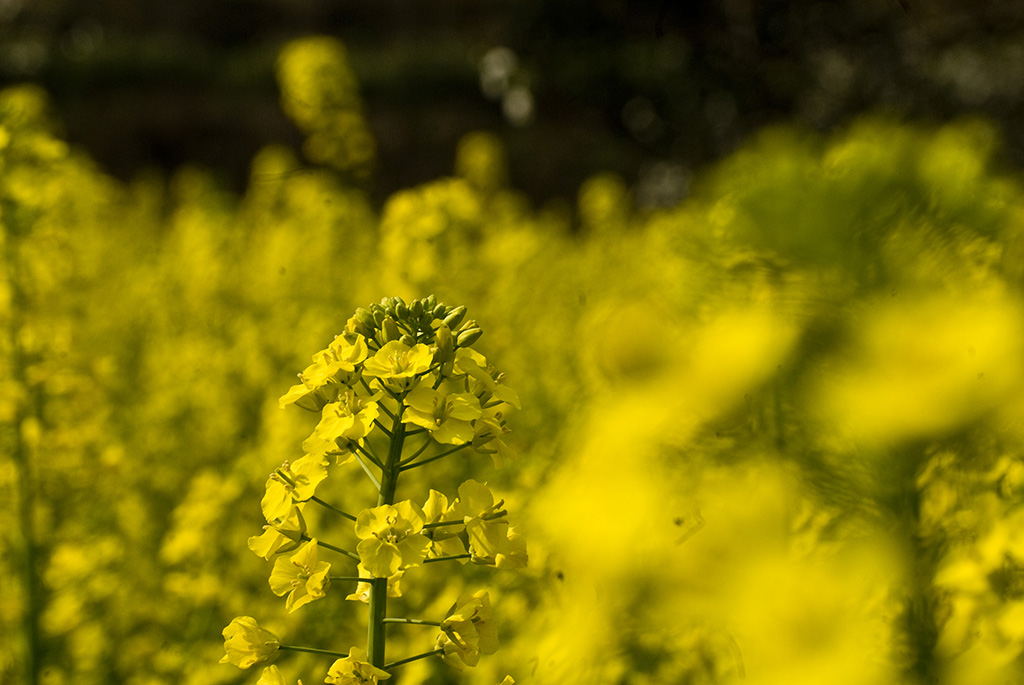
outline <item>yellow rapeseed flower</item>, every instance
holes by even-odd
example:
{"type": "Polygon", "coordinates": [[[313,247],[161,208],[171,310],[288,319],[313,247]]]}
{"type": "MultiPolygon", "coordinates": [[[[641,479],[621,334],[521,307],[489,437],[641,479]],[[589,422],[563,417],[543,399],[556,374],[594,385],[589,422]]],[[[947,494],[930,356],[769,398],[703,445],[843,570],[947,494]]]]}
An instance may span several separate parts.
{"type": "Polygon", "coordinates": [[[400,570],[421,564],[430,545],[430,540],[420,532],[424,523],[424,514],[420,506],[409,500],[392,505],[384,505],[362,511],[357,517],[355,531],[361,541],[356,548],[364,567],[373,577],[391,577],[400,570]]]}
{"type": "Polygon", "coordinates": [[[331,685],[374,685],[380,680],[384,680],[392,677],[387,672],[375,667],[366,661],[366,651],[357,647],[351,647],[347,657],[335,661],[329,669],[325,682],[331,685]]]}
{"type": "Polygon", "coordinates": [[[315,538],[289,558],[279,557],[276,561],[268,583],[275,595],[282,596],[287,593],[286,608],[289,612],[293,612],[302,606],[325,596],[326,590],[330,583],[328,576],[330,566],[329,562],[318,561],[318,551],[317,542],[315,538]]]}
{"type": "Polygon", "coordinates": [[[246,670],[255,664],[273,660],[277,656],[280,644],[277,635],[260,627],[252,617],[242,616],[234,618],[222,632],[225,642],[225,655],[219,663],[231,663],[246,670]]]}

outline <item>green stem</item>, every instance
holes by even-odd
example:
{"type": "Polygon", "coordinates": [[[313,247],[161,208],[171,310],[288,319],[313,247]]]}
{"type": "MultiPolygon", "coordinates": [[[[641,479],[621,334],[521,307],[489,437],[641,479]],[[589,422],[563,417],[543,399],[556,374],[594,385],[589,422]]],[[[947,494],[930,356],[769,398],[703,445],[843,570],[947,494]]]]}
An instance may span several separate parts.
{"type": "MultiPolygon", "coordinates": [[[[422,446],[412,455],[401,462],[400,465],[403,466],[413,461],[418,457],[426,450],[428,446],[434,442],[429,436],[422,446]]],[[[421,431],[424,429],[420,429],[421,431]]]]}
{"type": "Polygon", "coordinates": [[[466,443],[422,461],[406,465],[401,467],[403,471],[408,470],[422,466],[450,455],[469,446],[469,443],[466,443]]]}
{"type": "Polygon", "coordinates": [[[471,558],[472,554],[466,553],[462,554],[446,556],[430,558],[424,560],[423,563],[428,563],[445,561],[463,559],[471,558]]]}
{"type": "Polygon", "coordinates": [[[351,452],[355,458],[378,491],[381,489],[381,483],[372,472],[361,455],[356,451],[351,452]]]}
{"type": "MultiPolygon", "coordinates": [[[[387,596],[387,578],[374,578],[371,584],[369,599],[369,616],[367,646],[368,658],[373,666],[383,669],[385,657],[385,623],[387,596]]],[[[398,406],[393,419],[388,454],[382,470],[377,506],[394,504],[396,490],[405,436],[405,424],[401,421],[405,406],[398,395],[398,406]]]]}
{"type": "Polygon", "coordinates": [[[340,582],[347,581],[367,582],[366,583],[372,582],[373,578],[366,578],[355,576],[329,576],[330,581],[338,581],[340,582]]]}
{"type": "Polygon", "coordinates": [[[310,499],[316,503],[352,521],[356,521],[356,517],[326,502],[315,496],[310,499]]]}
{"type": "Polygon", "coordinates": [[[352,443],[352,452],[359,452],[379,468],[384,468],[378,457],[370,451],[358,443],[352,443]]]}
{"type": "Polygon", "coordinates": [[[388,624],[392,623],[401,624],[423,625],[427,626],[440,627],[441,623],[439,622],[416,619],[404,618],[385,618],[384,623],[388,624]]]}
{"type": "Polygon", "coordinates": [[[435,650],[397,661],[391,663],[384,666],[384,670],[388,670],[401,665],[425,658],[441,654],[443,653],[443,649],[435,649],[435,650]]]}
{"type": "Polygon", "coordinates": [[[425,529],[441,527],[457,525],[464,525],[464,521],[440,521],[424,524],[423,529],[425,529]]]}
{"type": "Polygon", "coordinates": [[[284,644],[278,646],[280,650],[287,650],[334,656],[341,657],[347,657],[348,654],[327,650],[315,648],[289,645],[282,645],[284,644]]]}
{"type": "MultiPolygon", "coordinates": [[[[344,555],[357,561],[362,561],[358,554],[349,551],[332,545],[318,539],[317,541],[317,545],[344,555]]],[[[310,536],[304,534],[301,537],[302,540],[308,541],[312,539],[310,536]]]]}

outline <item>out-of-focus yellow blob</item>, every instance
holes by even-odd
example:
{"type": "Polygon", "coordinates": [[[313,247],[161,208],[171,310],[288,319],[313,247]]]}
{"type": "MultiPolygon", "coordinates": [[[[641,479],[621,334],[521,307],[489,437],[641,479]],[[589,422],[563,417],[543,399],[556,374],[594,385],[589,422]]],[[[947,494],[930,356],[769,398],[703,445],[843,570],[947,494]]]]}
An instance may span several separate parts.
{"type": "Polygon", "coordinates": [[[1022,353],[1024,349],[1024,327],[1019,306],[1000,295],[934,296],[874,302],[863,309],[852,352],[835,360],[816,379],[808,407],[831,425],[858,440],[886,443],[939,434],[954,429],[991,411],[1016,393],[1022,377],[1022,353]]]}

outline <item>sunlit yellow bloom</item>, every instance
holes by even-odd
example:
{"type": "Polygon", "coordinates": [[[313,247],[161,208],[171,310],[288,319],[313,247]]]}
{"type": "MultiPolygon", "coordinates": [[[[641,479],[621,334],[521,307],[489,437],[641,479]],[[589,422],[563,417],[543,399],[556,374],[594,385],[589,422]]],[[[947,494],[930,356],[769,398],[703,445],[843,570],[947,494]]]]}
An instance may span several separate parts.
{"type": "MultiPolygon", "coordinates": [[[[359,582],[355,592],[346,596],[346,600],[359,601],[365,603],[369,602],[371,588],[371,584],[366,582],[359,582]]],[[[399,571],[388,578],[387,585],[387,596],[395,598],[402,596],[400,581],[405,571],[399,571]]],[[[358,564],[358,577],[367,577],[369,573],[362,564],[358,564]]]]}
{"type": "MultiPolygon", "coordinates": [[[[259,680],[257,681],[256,685],[287,685],[287,684],[276,665],[272,665],[264,669],[259,680]]],[[[301,679],[297,681],[297,685],[302,685],[301,679]]]]}
{"type": "Polygon", "coordinates": [[[306,531],[306,525],[301,510],[304,505],[292,503],[286,516],[269,522],[264,527],[264,533],[259,536],[253,536],[248,539],[248,547],[258,556],[268,560],[276,554],[289,552],[298,548],[306,531]]]}
{"type": "Polygon", "coordinates": [[[225,642],[225,655],[219,663],[231,663],[246,670],[255,664],[273,660],[277,656],[280,643],[276,635],[258,626],[257,622],[252,618],[247,616],[235,617],[222,632],[225,642]]]}
{"type": "Polygon", "coordinates": [[[433,542],[432,556],[450,556],[464,554],[466,551],[461,539],[457,536],[465,530],[461,516],[451,511],[446,495],[431,488],[427,501],[423,507],[426,523],[457,522],[450,525],[429,527],[426,534],[433,542]]]}
{"type": "Polygon", "coordinates": [[[329,452],[337,452],[337,464],[345,463],[351,459],[351,449],[353,444],[361,443],[362,439],[371,432],[374,422],[380,413],[378,403],[379,393],[369,397],[358,394],[353,389],[349,389],[339,395],[338,401],[323,406],[321,419],[310,437],[303,442],[303,449],[307,454],[322,456],[329,452]]]}
{"type": "Polygon", "coordinates": [[[275,595],[282,596],[288,593],[286,607],[289,612],[293,612],[302,606],[325,596],[326,590],[330,583],[328,575],[331,565],[327,562],[318,561],[318,551],[317,542],[315,538],[291,557],[279,557],[276,561],[269,580],[270,586],[275,595]]]}
{"type": "Polygon", "coordinates": [[[366,661],[366,651],[357,647],[351,647],[347,657],[335,661],[330,668],[325,682],[332,685],[374,685],[380,680],[384,680],[392,677],[387,672],[375,667],[366,661]]]}
{"type": "Polygon", "coordinates": [[[448,392],[448,383],[443,383],[436,391],[430,382],[422,382],[405,397],[407,408],[403,416],[403,422],[412,423],[428,430],[433,438],[439,443],[459,445],[471,441],[474,435],[473,421],[481,416],[480,402],[476,396],[470,393],[448,392]]]}
{"type": "Polygon", "coordinates": [[[511,431],[505,426],[504,414],[502,410],[502,405],[484,410],[481,417],[474,424],[474,435],[471,442],[472,449],[481,454],[487,454],[491,456],[495,468],[501,468],[506,460],[514,458],[515,452],[500,438],[511,431]]]}
{"type": "Polygon", "coordinates": [[[432,353],[426,345],[419,343],[411,347],[399,341],[390,341],[383,346],[371,357],[366,359],[363,365],[364,374],[382,379],[396,380],[405,382],[427,371],[432,363],[432,353]]]}
{"type": "Polygon", "coordinates": [[[479,398],[482,403],[500,402],[505,403],[517,409],[522,409],[517,393],[512,389],[498,382],[492,375],[493,369],[488,367],[485,357],[470,348],[460,348],[456,354],[455,368],[472,379],[469,385],[469,391],[479,398]]]}
{"type": "Polygon", "coordinates": [[[442,659],[458,670],[477,665],[481,654],[492,654],[497,651],[498,643],[497,632],[492,620],[489,596],[486,591],[478,591],[471,597],[463,597],[450,609],[446,617],[441,623],[441,633],[437,639],[436,646],[443,650],[442,659]]]}
{"type": "Polygon", "coordinates": [[[463,518],[469,541],[469,548],[473,563],[506,568],[520,568],[527,564],[526,541],[510,527],[502,508],[504,501],[495,502],[492,494],[486,485],[473,480],[468,480],[459,486],[459,496],[449,509],[446,516],[451,519],[463,518]]]}
{"type": "Polygon", "coordinates": [[[293,462],[286,462],[270,476],[266,484],[266,491],[261,503],[263,513],[267,521],[287,518],[293,503],[306,501],[313,497],[317,485],[327,477],[327,462],[319,455],[306,455],[293,462]]]}
{"type": "Polygon", "coordinates": [[[357,334],[345,334],[355,338],[350,342],[346,336],[337,336],[328,348],[313,355],[313,363],[298,375],[302,383],[292,386],[280,400],[281,408],[293,403],[304,408],[316,410],[329,400],[331,395],[317,392],[329,384],[352,384],[356,371],[356,365],[362,362],[368,355],[368,349],[364,338],[357,334]]]}
{"type": "Polygon", "coordinates": [[[384,505],[362,511],[357,517],[355,532],[361,540],[357,547],[357,551],[366,570],[374,577],[390,577],[402,569],[421,564],[431,543],[421,532],[424,522],[424,515],[420,506],[409,500],[392,505],[384,505]]]}

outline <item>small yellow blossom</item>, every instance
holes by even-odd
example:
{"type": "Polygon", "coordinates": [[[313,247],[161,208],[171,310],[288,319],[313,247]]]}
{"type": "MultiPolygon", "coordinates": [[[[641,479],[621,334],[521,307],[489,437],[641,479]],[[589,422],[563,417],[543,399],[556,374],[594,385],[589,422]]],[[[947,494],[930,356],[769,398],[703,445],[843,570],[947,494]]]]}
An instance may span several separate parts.
{"type": "Polygon", "coordinates": [[[382,346],[373,356],[366,359],[363,365],[364,373],[382,380],[396,381],[395,385],[402,388],[408,387],[409,381],[419,375],[426,373],[431,365],[433,356],[430,350],[426,345],[419,343],[411,347],[399,341],[391,341],[382,346]]]}
{"type": "Polygon", "coordinates": [[[219,663],[231,663],[241,668],[246,669],[258,663],[271,661],[277,656],[280,644],[277,635],[260,627],[252,617],[242,616],[234,618],[222,632],[225,642],[225,655],[219,663]]]}
{"type": "Polygon", "coordinates": [[[268,560],[276,554],[290,552],[298,548],[306,531],[306,525],[302,512],[305,503],[292,504],[284,517],[270,521],[265,525],[263,534],[248,538],[248,547],[258,556],[268,560]]]}
{"type": "Polygon", "coordinates": [[[337,336],[329,347],[313,355],[313,363],[298,375],[301,383],[291,387],[287,393],[281,397],[279,403],[282,408],[293,403],[306,409],[317,410],[330,400],[330,394],[321,391],[328,385],[352,384],[356,372],[356,365],[362,362],[368,355],[368,349],[364,338],[357,334],[347,334],[352,340],[344,336],[337,336]]]}
{"type": "Polygon", "coordinates": [[[473,439],[475,432],[473,422],[481,416],[480,402],[476,396],[470,393],[449,392],[449,385],[445,383],[435,390],[429,376],[427,381],[422,382],[405,397],[407,409],[403,417],[403,422],[412,423],[428,430],[433,438],[439,443],[458,445],[465,444],[473,439]]]}
{"type": "Polygon", "coordinates": [[[469,541],[469,548],[473,563],[504,568],[520,568],[525,566],[528,560],[525,539],[510,527],[502,507],[503,501],[495,502],[492,494],[486,485],[471,479],[459,486],[459,497],[449,508],[448,517],[453,519],[461,517],[464,522],[469,541]]]}
{"type": "Polygon", "coordinates": [[[322,409],[320,421],[309,438],[304,441],[302,447],[307,455],[322,456],[330,452],[336,452],[337,463],[342,464],[351,460],[352,444],[359,444],[371,431],[374,423],[380,412],[378,403],[380,393],[369,396],[362,395],[351,389],[339,394],[338,401],[327,404],[322,409]]]}
{"type": "Polygon", "coordinates": [[[276,560],[269,582],[272,591],[280,597],[287,593],[286,608],[290,613],[312,601],[324,597],[330,582],[328,576],[331,565],[327,562],[318,561],[318,551],[317,542],[314,538],[294,555],[288,558],[280,557],[276,560]]]}
{"type": "Polygon", "coordinates": [[[443,650],[441,657],[444,661],[458,670],[477,665],[481,654],[494,654],[498,646],[497,632],[492,620],[489,596],[486,591],[478,591],[471,597],[464,597],[455,603],[441,624],[441,634],[437,637],[436,647],[443,650]]]}
{"type": "MultiPolygon", "coordinates": [[[[256,685],[287,685],[287,684],[276,665],[272,665],[264,669],[259,680],[257,681],[256,685]]],[[[297,681],[297,685],[302,685],[301,679],[297,681]]]]}
{"type": "Polygon", "coordinates": [[[331,685],[375,685],[378,681],[387,679],[392,676],[385,671],[375,667],[366,661],[366,651],[357,647],[351,647],[347,657],[335,661],[329,669],[325,682],[331,685]]]}
{"type": "MultiPolygon", "coordinates": [[[[353,593],[346,596],[346,600],[359,601],[365,603],[369,603],[371,584],[367,582],[359,582],[356,589],[353,593]]],[[[400,581],[405,571],[399,571],[389,577],[387,583],[387,596],[393,598],[401,597],[402,594],[400,581]]],[[[357,568],[357,575],[360,577],[366,577],[370,574],[361,563],[357,568]]]]}
{"type": "Polygon", "coordinates": [[[391,577],[400,570],[421,564],[431,543],[421,532],[424,522],[424,515],[420,506],[409,500],[392,505],[384,505],[362,511],[357,517],[355,532],[361,540],[357,547],[357,551],[366,570],[374,577],[391,577]]]}
{"type": "Polygon", "coordinates": [[[268,478],[265,494],[261,503],[263,513],[267,521],[285,518],[289,514],[293,503],[306,501],[313,497],[316,488],[327,476],[327,462],[323,457],[315,455],[306,455],[291,463],[286,462],[268,478]]]}

